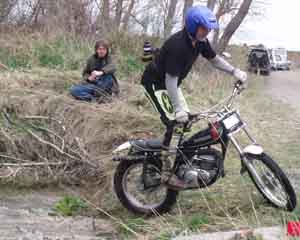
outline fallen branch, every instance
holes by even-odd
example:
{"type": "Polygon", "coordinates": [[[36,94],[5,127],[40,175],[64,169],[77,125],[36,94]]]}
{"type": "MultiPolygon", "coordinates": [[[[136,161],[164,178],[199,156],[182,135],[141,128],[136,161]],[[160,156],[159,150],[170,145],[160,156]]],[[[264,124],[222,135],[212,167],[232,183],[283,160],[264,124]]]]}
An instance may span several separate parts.
{"type": "Polygon", "coordinates": [[[0,64],[0,68],[2,68],[6,70],[9,70],[9,68],[5,65],[1,63],[0,64]]]}
{"type": "Polygon", "coordinates": [[[44,157],[39,154],[38,153],[39,158],[45,161],[47,164],[46,164],[49,171],[52,176],[54,176],[54,174],[49,164],[49,160],[48,159],[44,157]]]}
{"type": "Polygon", "coordinates": [[[28,160],[17,158],[11,156],[0,154],[0,158],[3,158],[13,160],[20,162],[30,162],[32,161],[28,160]]]}
{"type": "Polygon", "coordinates": [[[5,171],[3,172],[0,171],[0,178],[8,178],[12,176],[13,174],[14,176],[14,171],[9,167],[5,169],[0,169],[0,170],[4,171],[3,170],[5,171]]]}
{"type": "Polygon", "coordinates": [[[28,163],[0,163],[0,167],[24,167],[41,166],[54,166],[65,165],[65,163],[63,162],[45,162],[47,163],[43,162],[32,162],[28,163]]]}
{"type": "Polygon", "coordinates": [[[19,116],[20,119],[24,119],[35,120],[39,119],[40,121],[40,119],[54,121],[56,122],[62,127],[63,131],[66,131],[66,129],[64,125],[63,126],[62,121],[58,120],[58,119],[45,116],[19,116]]]}
{"type": "Polygon", "coordinates": [[[41,138],[30,130],[29,129],[25,129],[26,133],[27,132],[34,138],[41,143],[46,145],[54,149],[61,154],[66,156],[73,160],[77,161],[81,159],[79,159],[69,154],[62,150],[54,144],[45,140],[41,138]]]}
{"type": "Polygon", "coordinates": [[[47,128],[36,126],[36,125],[31,123],[30,126],[31,126],[36,129],[39,130],[43,131],[47,133],[51,134],[57,138],[61,141],[61,150],[64,151],[65,143],[64,139],[55,132],[47,128]]]}

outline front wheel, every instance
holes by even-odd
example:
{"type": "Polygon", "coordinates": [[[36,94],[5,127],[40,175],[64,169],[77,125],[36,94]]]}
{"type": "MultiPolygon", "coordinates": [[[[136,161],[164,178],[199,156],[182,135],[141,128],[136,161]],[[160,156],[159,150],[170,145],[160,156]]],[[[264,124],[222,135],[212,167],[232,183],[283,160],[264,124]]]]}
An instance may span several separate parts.
{"type": "Polygon", "coordinates": [[[146,215],[159,214],[167,213],[176,202],[178,192],[167,188],[166,186],[160,183],[160,164],[154,163],[148,163],[146,168],[152,172],[147,173],[147,177],[148,181],[152,182],[156,182],[155,187],[145,188],[145,180],[143,179],[143,175],[144,159],[136,160],[121,161],[116,170],[114,177],[114,188],[117,196],[123,206],[134,213],[146,215]]]}
{"type": "Polygon", "coordinates": [[[293,211],[297,204],[295,192],[289,180],[285,174],[278,165],[271,157],[264,153],[260,155],[245,154],[245,158],[247,170],[250,176],[256,187],[263,196],[268,201],[275,206],[281,208],[285,209],[289,211],[293,211]]]}

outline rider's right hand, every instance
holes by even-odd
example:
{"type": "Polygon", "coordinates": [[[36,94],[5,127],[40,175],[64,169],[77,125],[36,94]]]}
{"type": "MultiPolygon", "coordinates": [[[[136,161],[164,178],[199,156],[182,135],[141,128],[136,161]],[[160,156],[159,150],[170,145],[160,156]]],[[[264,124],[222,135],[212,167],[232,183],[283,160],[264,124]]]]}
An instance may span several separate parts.
{"type": "Polygon", "coordinates": [[[184,123],[188,122],[189,118],[189,116],[187,112],[182,110],[181,111],[177,111],[175,114],[175,120],[179,123],[184,123]]]}
{"type": "Polygon", "coordinates": [[[235,70],[234,68],[233,75],[234,77],[243,84],[245,84],[247,81],[247,73],[243,71],[240,71],[242,70],[236,68],[235,70]]]}

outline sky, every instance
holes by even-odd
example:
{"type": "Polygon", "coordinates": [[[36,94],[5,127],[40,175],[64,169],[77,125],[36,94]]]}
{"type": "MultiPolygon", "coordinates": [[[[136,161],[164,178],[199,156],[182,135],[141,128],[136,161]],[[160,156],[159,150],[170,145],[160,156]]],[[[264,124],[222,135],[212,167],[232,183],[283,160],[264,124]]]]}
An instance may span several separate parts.
{"type": "Polygon", "coordinates": [[[232,43],[236,43],[240,44],[244,43],[251,44],[257,44],[261,43],[265,45],[269,48],[278,47],[284,47],[290,50],[295,50],[300,51],[300,0],[266,0],[268,4],[263,15],[263,16],[256,18],[252,16],[246,19],[239,30],[237,31],[232,40],[232,43]]]}

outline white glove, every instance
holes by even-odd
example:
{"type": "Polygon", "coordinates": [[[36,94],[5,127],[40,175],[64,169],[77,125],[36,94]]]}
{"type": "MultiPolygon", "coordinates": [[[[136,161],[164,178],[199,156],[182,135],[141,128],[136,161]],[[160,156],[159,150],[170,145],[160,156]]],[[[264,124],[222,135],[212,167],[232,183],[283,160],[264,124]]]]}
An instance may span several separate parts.
{"type": "Polygon", "coordinates": [[[247,73],[243,71],[240,71],[242,70],[236,68],[233,72],[233,76],[244,85],[247,81],[247,73]]]}
{"type": "Polygon", "coordinates": [[[175,113],[175,118],[178,123],[185,123],[189,120],[188,113],[185,111],[182,110],[175,113]]]}
{"type": "Polygon", "coordinates": [[[101,71],[96,71],[96,70],[92,72],[92,75],[96,75],[94,76],[98,77],[103,75],[103,72],[101,71]]]}

